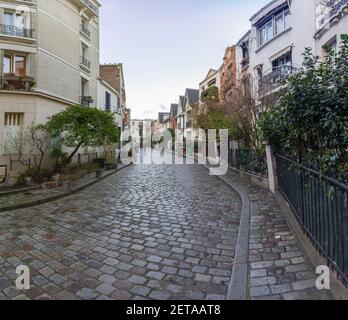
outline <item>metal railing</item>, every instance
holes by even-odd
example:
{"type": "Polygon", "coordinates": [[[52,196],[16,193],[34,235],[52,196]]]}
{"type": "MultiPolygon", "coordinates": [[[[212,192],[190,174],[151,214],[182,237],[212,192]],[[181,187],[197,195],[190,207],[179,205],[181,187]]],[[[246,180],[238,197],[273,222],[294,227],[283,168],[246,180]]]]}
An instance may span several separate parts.
{"type": "Polygon", "coordinates": [[[229,162],[230,166],[243,171],[260,176],[267,179],[268,175],[267,162],[265,154],[261,155],[255,151],[244,149],[240,149],[230,148],[229,153],[229,162]]]}
{"type": "Polygon", "coordinates": [[[82,24],[80,29],[81,33],[82,33],[88,37],[89,38],[91,37],[91,33],[88,28],[84,25],[82,24]]]}
{"type": "Polygon", "coordinates": [[[81,65],[90,70],[91,68],[91,63],[85,56],[81,56],[81,62],[80,60],[81,65]]]}
{"type": "Polygon", "coordinates": [[[97,6],[96,5],[91,2],[93,1],[87,0],[80,0],[95,13],[98,14],[98,10],[99,11],[97,6]]]}
{"type": "Polygon", "coordinates": [[[318,251],[326,259],[329,266],[336,271],[338,275],[347,286],[348,280],[348,186],[341,183],[316,171],[299,164],[281,155],[276,154],[278,184],[281,192],[285,196],[289,203],[304,231],[318,251]]]}
{"type": "Polygon", "coordinates": [[[32,29],[22,28],[17,27],[12,25],[8,25],[0,24],[0,33],[4,35],[17,37],[28,38],[32,38],[33,36],[33,31],[32,29]]]}
{"type": "Polygon", "coordinates": [[[93,102],[94,104],[94,101],[92,97],[90,96],[81,96],[80,98],[80,102],[82,106],[87,106],[89,107],[93,102]]]}
{"type": "Polygon", "coordinates": [[[322,18],[319,23],[321,27],[322,26],[325,25],[330,19],[336,15],[348,4],[348,0],[339,0],[341,1],[334,0],[330,0],[325,4],[323,4],[327,7],[328,11],[322,18]]]}
{"type": "Polygon", "coordinates": [[[0,75],[0,90],[19,91],[25,91],[29,92],[32,91],[32,88],[34,84],[35,83],[33,78],[29,77],[21,77],[10,74],[8,75],[0,75]]]}
{"type": "Polygon", "coordinates": [[[267,93],[275,89],[280,86],[280,82],[296,72],[297,69],[295,67],[286,65],[282,65],[282,66],[272,68],[272,69],[264,74],[259,80],[258,84],[259,90],[259,94],[263,95],[261,94],[267,93]]]}

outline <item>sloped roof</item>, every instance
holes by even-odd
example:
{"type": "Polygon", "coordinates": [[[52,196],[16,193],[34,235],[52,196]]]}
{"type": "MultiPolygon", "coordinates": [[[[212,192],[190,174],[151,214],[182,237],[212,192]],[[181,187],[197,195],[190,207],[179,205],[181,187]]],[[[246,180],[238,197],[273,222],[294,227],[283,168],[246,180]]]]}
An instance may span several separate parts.
{"type": "Polygon", "coordinates": [[[258,22],[264,16],[269,14],[270,12],[271,11],[282,5],[287,4],[291,4],[291,0],[290,2],[287,0],[274,0],[272,1],[263,7],[255,14],[250,18],[250,21],[254,24],[258,22]]]}
{"type": "Polygon", "coordinates": [[[195,89],[186,89],[186,96],[190,105],[192,106],[199,102],[200,99],[199,94],[199,90],[195,89]]]}
{"type": "Polygon", "coordinates": [[[171,112],[170,112],[172,117],[176,117],[178,113],[178,104],[171,104],[171,112]]]}
{"type": "Polygon", "coordinates": [[[186,97],[184,96],[180,96],[179,99],[179,104],[181,107],[183,112],[184,110],[185,112],[186,97]]]}
{"type": "Polygon", "coordinates": [[[159,122],[162,124],[168,121],[170,117],[170,113],[159,113],[159,122]]]}

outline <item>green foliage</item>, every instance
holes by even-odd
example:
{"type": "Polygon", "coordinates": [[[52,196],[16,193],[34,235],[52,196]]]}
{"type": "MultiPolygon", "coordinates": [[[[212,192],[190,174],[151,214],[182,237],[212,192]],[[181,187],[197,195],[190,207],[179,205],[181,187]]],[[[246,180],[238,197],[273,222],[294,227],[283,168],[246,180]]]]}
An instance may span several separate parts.
{"type": "Polygon", "coordinates": [[[219,100],[219,88],[216,86],[212,86],[202,92],[201,97],[202,102],[208,102],[213,101],[218,102],[219,100]]]}
{"type": "Polygon", "coordinates": [[[327,56],[322,60],[312,54],[311,49],[306,49],[304,56],[304,63],[299,71],[285,80],[284,87],[279,94],[279,100],[276,106],[262,116],[259,124],[263,138],[267,141],[280,147],[291,156],[303,162],[311,163],[315,167],[326,173],[340,178],[347,179],[348,167],[348,65],[348,35],[343,35],[340,50],[336,53],[330,49],[327,56]]]}
{"type": "Polygon", "coordinates": [[[222,129],[229,129],[229,135],[232,136],[235,134],[236,128],[234,124],[232,119],[227,115],[223,107],[217,104],[213,103],[208,103],[206,106],[206,112],[199,114],[195,122],[195,127],[206,130],[212,129],[216,129],[218,131],[222,129]]]}
{"type": "Polygon", "coordinates": [[[120,133],[115,123],[114,114],[94,108],[89,108],[77,105],[69,107],[60,113],[53,115],[49,120],[46,126],[51,133],[53,137],[57,137],[61,136],[61,143],[68,147],[75,148],[73,152],[68,159],[69,162],[77,152],[80,147],[85,146],[97,147],[116,143],[119,141],[120,133]]]}
{"type": "Polygon", "coordinates": [[[31,178],[33,182],[40,183],[46,182],[50,180],[54,174],[54,170],[50,169],[40,169],[38,166],[34,165],[30,167],[17,178],[16,186],[22,186],[26,185],[26,178],[31,178]]]}

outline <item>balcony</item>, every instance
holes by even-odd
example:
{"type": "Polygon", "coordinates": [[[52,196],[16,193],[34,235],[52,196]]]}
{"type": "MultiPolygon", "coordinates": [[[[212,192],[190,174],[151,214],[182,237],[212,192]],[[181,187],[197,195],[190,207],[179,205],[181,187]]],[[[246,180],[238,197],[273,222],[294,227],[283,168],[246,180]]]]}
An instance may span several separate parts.
{"type": "Polygon", "coordinates": [[[91,33],[87,27],[86,26],[82,24],[80,29],[80,33],[84,36],[89,40],[91,39],[91,33]]]}
{"type": "Polygon", "coordinates": [[[6,25],[0,24],[0,34],[5,36],[14,37],[20,38],[33,39],[33,29],[21,28],[11,25],[6,25]]]}
{"type": "Polygon", "coordinates": [[[31,92],[35,82],[34,78],[27,76],[23,77],[17,76],[14,74],[7,74],[0,76],[0,90],[14,91],[18,91],[31,92]]]}
{"type": "Polygon", "coordinates": [[[333,18],[337,17],[348,4],[348,0],[339,0],[341,1],[333,0],[328,0],[327,2],[323,4],[324,3],[320,4],[325,7],[325,13],[319,23],[320,27],[324,27],[327,23],[330,23],[333,18]]]}
{"type": "Polygon", "coordinates": [[[241,66],[243,70],[249,67],[249,58],[243,58],[241,62],[241,66]]]}
{"type": "Polygon", "coordinates": [[[81,56],[80,65],[85,71],[90,72],[91,70],[91,63],[85,56],[81,56]]]}
{"type": "Polygon", "coordinates": [[[94,17],[99,15],[99,3],[98,5],[94,2],[90,0],[71,0],[71,2],[73,2],[82,12],[82,10],[91,17],[94,17]]]}
{"type": "Polygon", "coordinates": [[[291,75],[295,73],[297,69],[292,66],[287,65],[283,65],[281,66],[272,68],[270,71],[265,73],[258,81],[259,95],[261,97],[276,90],[281,86],[281,82],[291,75]]]}
{"type": "Polygon", "coordinates": [[[92,97],[90,96],[81,96],[80,98],[80,102],[82,106],[86,106],[89,107],[93,102],[94,104],[94,101],[92,97]]]}

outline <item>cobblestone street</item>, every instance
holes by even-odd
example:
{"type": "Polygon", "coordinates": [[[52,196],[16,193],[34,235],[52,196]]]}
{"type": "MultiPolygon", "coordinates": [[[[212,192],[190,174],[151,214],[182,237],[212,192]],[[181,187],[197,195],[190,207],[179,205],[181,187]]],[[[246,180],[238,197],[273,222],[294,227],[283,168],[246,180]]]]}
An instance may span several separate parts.
{"type": "Polygon", "coordinates": [[[61,200],[40,206],[0,213],[0,299],[194,299],[226,299],[231,274],[240,219],[241,201],[237,193],[215,177],[209,175],[203,166],[168,166],[139,165],[130,167],[79,193],[61,200]],[[31,290],[19,292],[14,286],[16,277],[15,268],[20,264],[29,265],[31,272],[31,290]]]}

